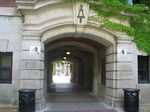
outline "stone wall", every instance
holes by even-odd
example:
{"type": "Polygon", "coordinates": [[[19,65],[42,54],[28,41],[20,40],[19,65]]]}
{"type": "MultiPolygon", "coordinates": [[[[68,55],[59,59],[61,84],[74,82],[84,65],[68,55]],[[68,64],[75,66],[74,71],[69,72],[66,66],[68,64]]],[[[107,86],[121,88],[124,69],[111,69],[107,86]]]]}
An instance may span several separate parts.
{"type": "Polygon", "coordinates": [[[12,78],[12,83],[10,84],[0,84],[0,90],[1,88],[0,97],[0,103],[3,103],[3,105],[9,104],[16,105],[17,100],[18,98],[17,94],[18,94],[17,90],[19,89],[20,78],[20,74],[21,50],[21,44],[22,38],[21,34],[22,30],[22,20],[18,9],[10,8],[2,8],[1,6],[0,11],[0,47],[0,52],[13,52],[13,58],[12,78]]]}

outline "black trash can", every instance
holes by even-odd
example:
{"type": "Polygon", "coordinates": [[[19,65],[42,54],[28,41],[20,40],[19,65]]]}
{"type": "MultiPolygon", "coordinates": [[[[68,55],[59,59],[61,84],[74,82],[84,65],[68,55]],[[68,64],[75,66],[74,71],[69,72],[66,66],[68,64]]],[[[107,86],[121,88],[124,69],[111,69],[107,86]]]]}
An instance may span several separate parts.
{"type": "Polygon", "coordinates": [[[138,89],[130,88],[126,88],[122,90],[124,90],[124,110],[128,112],[138,112],[139,108],[139,91],[141,90],[138,89]]]}
{"type": "Polygon", "coordinates": [[[19,94],[19,112],[35,112],[35,91],[37,90],[31,89],[20,89],[22,90],[18,90],[19,94]]]}

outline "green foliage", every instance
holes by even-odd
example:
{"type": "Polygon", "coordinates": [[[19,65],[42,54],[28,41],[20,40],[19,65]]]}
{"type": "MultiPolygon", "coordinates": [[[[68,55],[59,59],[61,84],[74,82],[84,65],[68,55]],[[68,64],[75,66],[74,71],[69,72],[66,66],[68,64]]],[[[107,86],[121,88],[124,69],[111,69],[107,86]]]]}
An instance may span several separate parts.
{"type": "Polygon", "coordinates": [[[121,3],[126,4],[127,4],[127,0],[119,0],[121,3]]]}
{"type": "Polygon", "coordinates": [[[89,0],[63,0],[66,2],[87,2],[89,0]]]}
{"type": "MultiPolygon", "coordinates": [[[[136,44],[139,50],[141,50],[147,52],[149,55],[150,53],[150,8],[149,10],[150,5],[150,1],[148,0],[141,0],[140,4],[136,4],[130,5],[128,4],[127,0],[63,0],[66,2],[85,2],[89,4],[91,9],[94,10],[97,14],[97,16],[95,16],[89,17],[89,20],[92,24],[92,21],[96,22],[100,24],[99,27],[101,28],[105,28],[117,31],[126,32],[129,36],[133,37],[133,40],[136,44]],[[130,22],[130,26],[126,26],[120,23],[113,22],[108,19],[112,17],[114,17],[121,21],[122,19],[126,20],[130,22]],[[131,14],[126,14],[122,13],[125,11],[133,13],[131,14]],[[108,10],[105,10],[106,9],[108,10]]],[[[44,0],[40,0],[38,1],[42,1],[44,0]]]]}
{"type": "Polygon", "coordinates": [[[134,40],[137,45],[137,47],[141,50],[146,51],[149,55],[150,53],[150,15],[145,13],[140,13],[142,14],[139,14],[135,16],[131,19],[131,25],[135,30],[135,34],[132,36],[134,36],[134,40]]]}
{"type": "Polygon", "coordinates": [[[97,16],[95,16],[89,17],[89,21],[94,21],[100,23],[100,26],[98,27],[110,29],[112,30],[125,32],[132,37],[133,37],[133,40],[136,44],[139,50],[141,50],[147,52],[149,55],[150,53],[150,15],[149,11],[150,12],[149,8],[145,6],[145,3],[148,7],[150,3],[149,0],[142,0],[141,3],[142,4],[137,4],[129,5],[127,4],[127,0],[66,0],[64,1],[71,2],[85,2],[89,4],[91,9],[93,9],[97,14],[97,16]],[[113,22],[109,20],[110,17],[114,17],[120,20],[124,19],[125,20],[129,20],[130,22],[130,26],[126,26],[120,23],[113,22]],[[131,12],[134,13],[130,15],[126,15],[122,13],[121,12],[125,11],[131,12]],[[106,8],[107,8],[107,10],[103,10],[106,8]]]}

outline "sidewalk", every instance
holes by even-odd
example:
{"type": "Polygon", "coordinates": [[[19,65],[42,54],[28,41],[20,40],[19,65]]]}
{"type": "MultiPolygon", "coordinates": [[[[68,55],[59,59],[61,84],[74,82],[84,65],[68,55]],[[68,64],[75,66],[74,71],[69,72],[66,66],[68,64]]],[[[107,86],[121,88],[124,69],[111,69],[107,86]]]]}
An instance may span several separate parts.
{"type": "Polygon", "coordinates": [[[9,104],[8,105],[6,104],[7,105],[0,104],[0,112],[17,112],[18,110],[17,111],[17,106],[13,106],[9,104]]]}
{"type": "Polygon", "coordinates": [[[150,105],[145,105],[138,107],[140,108],[140,112],[150,112],[150,105]]]}
{"type": "Polygon", "coordinates": [[[17,110],[15,109],[0,109],[0,112],[17,112],[17,110]]]}
{"type": "MultiPolygon", "coordinates": [[[[139,107],[139,111],[137,112],[150,112],[150,105],[140,105],[139,107]]],[[[115,109],[119,112],[125,112],[123,108],[117,108],[115,109]]]]}
{"type": "MultiPolygon", "coordinates": [[[[111,107],[110,107],[99,99],[99,98],[95,96],[90,92],[79,85],[66,83],[67,84],[56,83],[58,84],[52,83],[54,84],[50,84],[50,92],[47,98],[47,103],[45,109],[40,111],[35,111],[38,112],[45,112],[43,111],[51,112],[55,111],[56,112],[63,111],[67,111],[67,112],[71,111],[75,112],[75,111],[79,112],[83,111],[86,112],[87,109],[87,112],[94,112],[95,110],[99,110],[99,112],[101,112],[101,110],[106,110],[104,111],[110,112],[110,108],[113,112],[115,110],[111,107]]],[[[1,105],[0,108],[0,112],[18,112],[18,111],[17,107],[10,107],[6,105],[2,105],[6,107],[4,108],[3,109],[1,105]]],[[[139,112],[150,112],[150,105],[140,105],[139,108],[139,112]]],[[[119,112],[125,112],[123,108],[115,108],[116,111],[119,112]]]]}
{"type": "MultiPolygon", "coordinates": [[[[150,112],[150,105],[145,105],[143,106],[143,105],[138,107],[140,108],[139,111],[140,112],[150,112]]],[[[12,109],[0,108],[0,112],[18,112],[18,110],[16,109],[12,109]]],[[[126,112],[122,110],[124,109],[118,109],[117,108],[118,112],[126,112]]],[[[43,111],[38,111],[41,112],[43,111]]]]}

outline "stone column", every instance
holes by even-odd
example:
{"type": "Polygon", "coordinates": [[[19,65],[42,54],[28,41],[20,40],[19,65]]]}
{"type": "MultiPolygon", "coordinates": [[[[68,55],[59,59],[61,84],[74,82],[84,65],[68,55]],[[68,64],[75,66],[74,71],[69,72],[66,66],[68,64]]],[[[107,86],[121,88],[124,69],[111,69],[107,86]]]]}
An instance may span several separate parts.
{"type": "Polygon", "coordinates": [[[117,41],[116,40],[116,45],[112,46],[108,48],[107,47],[106,54],[106,89],[105,102],[113,107],[123,107],[123,88],[131,88],[135,87],[135,85],[133,79],[133,70],[132,66],[133,62],[132,55],[133,57],[133,49],[131,37],[129,37],[124,35],[120,35],[116,37],[117,41]]]}
{"type": "Polygon", "coordinates": [[[44,105],[45,100],[44,95],[44,84],[43,86],[44,80],[44,49],[43,45],[40,40],[40,34],[34,34],[34,35],[26,33],[27,34],[23,35],[22,45],[21,58],[21,72],[20,85],[20,89],[36,89],[36,96],[35,94],[36,100],[35,99],[36,105],[36,109],[42,109],[44,105]]]}

